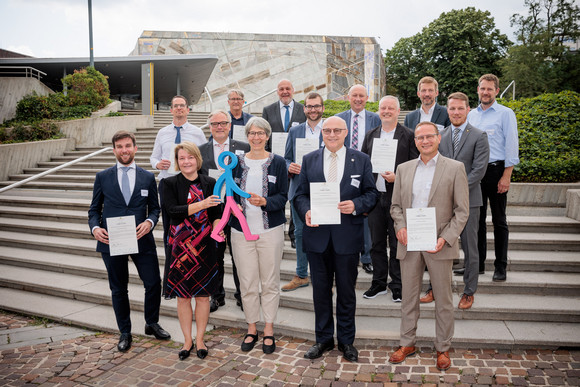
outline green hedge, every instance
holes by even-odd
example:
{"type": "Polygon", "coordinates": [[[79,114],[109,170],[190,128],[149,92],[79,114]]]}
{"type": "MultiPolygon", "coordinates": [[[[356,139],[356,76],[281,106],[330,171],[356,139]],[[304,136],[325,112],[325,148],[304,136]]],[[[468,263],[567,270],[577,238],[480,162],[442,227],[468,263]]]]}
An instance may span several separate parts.
{"type": "Polygon", "coordinates": [[[544,94],[536,97],[511,101],[499,100],[502,104],[511,108],[515,112],[518,124],[520,155],[520,163],[514,167],[513,181],[524,182],[576,182],[580,180],[580,94],[570,91],[564,91],[557,94],[544,94]]]}
{"type": "MultiPolygon", "coordinates": [[[[336,115],[336,114],[350,109],[350,105],[348,101],[344,101],[326,100],[324,102],[325,110],[322,117],[327,118],[336,115]]],[[[372,112],[378,112],[378,102],[367,102],[366,109],[372,112]]],[[[304,104],[304,100],[301,101],[301,103],[304,104]]]]}

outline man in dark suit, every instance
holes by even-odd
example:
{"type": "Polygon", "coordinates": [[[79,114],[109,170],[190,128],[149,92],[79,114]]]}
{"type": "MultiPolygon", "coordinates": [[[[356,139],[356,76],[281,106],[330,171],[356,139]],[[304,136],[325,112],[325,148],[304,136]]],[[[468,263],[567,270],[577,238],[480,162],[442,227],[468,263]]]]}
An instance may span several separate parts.
{"type": "Polygon", "coordinates": [[[241,89],[230,89],[228,92],[228,104],[230,108],[229,114],[231,118],[231,123],[230,138],[234,138],[233,137],[234,130],[241,130],[245,134],[244,128],[246,124],[253,115],[245,112],[242,109],[245,103],[244,94],[241,89]]]}
{"type": "MultiPolygon", "coordinates": [[[[199,147],[203,162],[199,172],[200,174],[211,175],[217,180],[218,176],[223,170],[218,163],[218,158],[221,153],[225,151],[229,151],[237,155],[242,155],[249,151],[251,146],[247,143],[234,140],[229,137],[231,126],[231,119],[229,114],[223,110],[216,110],[209,115],[207,122],[210,127],[212,135],[212,140],[204,144],[199,147]]],[[[226,242],[218,242],[217,259],[219,268],[218,273],[218,284],[216,292],[212,297],[210,304],[210,312],[214,312],[221,306],[225,305],[225,291],[223,286],[224,274],[224,255],[226,246],[226,242]]],[[[237,305],[243,308],[241,298],[239,280],[235,264],[232,255],[233,274],[236,291],[234,295],[237,301],[237,305]]],[[[226,226],[224,230],[231,255],[230,227],[226,226]]]]}
{"type": "Polygon", "coordinates": [[[436,102],[436,98],[439,94],[438,87],[438,83],[433,77],[427,76],[419,80],[417,94],[421,101],[421,107],[407,114],[404,121],[404,126],[408,127],[415,131],[416,125],[420,122],[428,121],[435,123],[440,131],[444,128],[450,125],[448,114],[445,108],[441,106],[436,102]]]}
{"type": "Polygon", "coordinates": [[[160,211],[154,174],[135,165],[134,157],[137,150],[134,134],[120,130],[112,137],[113,151],[117,159],[117,165],[97,173],[94,184],[93,196],[88,215],[91,232],[97,241],[97,251],[101,253],[107,269],[110,288],[112,292],[112,302],[119,330],[121,334],[118,346],[119,351],[124,352],[130,348],[132,340],[131,331],[130,308],[128,293],[128,259],[130,255],[137,269],[145,288],[144,312],[146,324],[145,333],[167,341],[171,336],[158,324],[161,295],[161,284],[156,246],[152,231],[158,220],[160,211]],[[109,248],[109,235],[107,229],[107,218],[126,216],[135,216],[136,236],[138,240],[138,253],[124,255],[111,256],[109,248]]]}
{"type": "MultiPolygon", "coordinates": [[[[449,127],[445,128],[441,135],[441,143],[439,149],[441,155],[463,162],[466,172],[469,185],[469,217],[466,225],[460,236],[461,244],[464,254],[464,268],[454,272],[458,274],[463,274],[464,284],[463,294],[458,305],[458,309],[469,309],[473,304],[478,282],[479,268],[478,235],[480,208],[483,204],[480,183],[486,171],[489,158],[489,146],[486,133],[467,123],[467,115],[470,109],[468,96],[459,91],[448,96],[447,107],[451,123],[449,127]]],[[[431,288],[423,298],[421,302],[429,302],[435,299],[431,288]]]]}
{"type": "MultiPolygon", "coordinates": [[[[361,151],[366,134],[381,124],[381,119],[376,113],[370,112],[365,109],[368,98],[368,94],[364,85],[356,84],[351,87],[349,91],[348,97],[351,109],[347,110],[336,115],[346,121],[348,132],[345,142],[345,146],[361,151]]],[[[371,261],[370,250],[372,245],[370,231],[368,225],[368,219],[365,219],[364,234],[365,243],[364,249],[361,253],[360,261],[364,270],[369,274],[373,274],[373,267],[371,261]]]]}
{"type": "Polygon", "coordinates": [[[303,356],[309,359],[319,358],[326,351],[334,348],[334,327],[332,297],[332,287],[336,279],[337,303],[336,307],[338,347],[346,360],[358,361],[358,352],[353,344],[356,332],[355,323],[356,298],[355,289],[357,274],[358,256],[364,245],[363,230],[363,218],[375,205],[378,195],[373,178],[370,159],[367,155],[344,146],[344,140],[347,134],[346,122],[337,116],[325,119],[322,130],[325,147],[304,156],[294,203],[298,214],[306,225],[303,231],[303,247],[307,254],[311,272],[315,318],[316,343],[303,356]],[[337,207],[340,212],[340,224],[324,225],[312,224],[311,207],[310,183],[329,183],[334,182],[339,184],[340,200],[337,207]]]}
{"type": "Polygon", "coordinates": [[[469,194],[467,178],[464,165],[458,161],[447,158],[438,153],[438,148],[441,138],[435,123],[423,122],[418,124],[415,131],[415,142],[421,157],[399,165],[392,196],[391,215],[394,221],[398,244],[397,257],[400,261],[403,285],[403,297],[401,307],[400,347],[390,356],[389,362],[396,364],[404,361],[406,357],[415,354],[416,333],[420,310],[419,299],[425,267],[427,266],[436,297],[435,304],[436,337],[434,342],[437,353],[436,367],[440,370],[447,370],[451,365],[449,351],[454,330],[454,316],[452,300],[452,263],[459,253],[458,238],[466,223],[469,215],[469,194]],[[432,247],[416,247],[412,249],[408,241],[418,239],[418,235],[408,235],[408,210],[420,210],[434,209],[435,217],[433,226],[436,232],[432,247]]]}
{"type": "Polygon", "coordinates": [[[377,189],[380,193],[380,197],[374,209],[369,213],[368,220],[372,243],[371,256],[373,267],[373,278],[371,286],[363,295],[364,298],[372,299],[379,295],[387,293],[387,281],[389,274],[392,280],[388,285],[392,293],[392,301],[401,303],[402,295],[402,286],[399,262],[396,258],[397,252],[397,244],[393,222],[390,212],[392,193],[398,165],[409,160],[417,158],[419,154],[414,141],[414,135],[412,130],[398,123],[398,119],[400,112],[400,106],[398,98],[391,96],[384,96],[379,103],[379,115],[382,121],[382,125],[375,128],[365,137],[362,152],[367,154],[372,158],[373,146],[375,139],[385,139],[397,141],[395,161],[393,170],[387,170],[380,173],[374,173],[377,189]],[[387,238],[390,249],[390,258],[387,252],[387,238]]]}

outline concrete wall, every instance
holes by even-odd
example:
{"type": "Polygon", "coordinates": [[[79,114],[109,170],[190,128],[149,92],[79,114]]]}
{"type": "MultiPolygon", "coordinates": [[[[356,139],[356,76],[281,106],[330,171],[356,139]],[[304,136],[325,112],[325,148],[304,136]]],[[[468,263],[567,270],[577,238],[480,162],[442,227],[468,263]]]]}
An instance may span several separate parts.
{"type": "Polygon", "coordinates": [[[0,77],[0,124],[7,120],[14,118],[16,114],[16,108],[17,102],[21,100],[24,96],[31,94],[35,92],[39,95],[47,95],[54,92],[36,78],[12,77],[0,77]]]}
{"type": "Polygon", "coordinates": [[[72,139],[60,139],[56,140],[52,140],[11,144],[0,144],[0,165],[4,166],[0,170],[0,181],[7,181],[9,175],[22,173],[25,168],[30,168],[34,167],[40,162],[44,162],[49,160],[55,156],[61,155],[66,151],[74,149],[75,141],[72,139]]]}
{"type": "Polygon", "coordinates": [[[572,189],[567,191],[566,196],[567,197],[566,204],[566,216],[576,220],[580,221],[580,189],[572,189]]]}
{"type": "Polygon", "coordinates": [[[137,128],[150,128],[154,127],[153,116],[131,115],[132,116],[88,118],[76,120],[55,122],[60,130],[67,138],[71,138],[75,140],[75,146],[100,146],[103,144],[109,144],[114,133],[120,130],[125,130],[131,132],[135,132],[137,128]]]}
{"type": "Polygon", "coordinates": [[[544,206],[565,207],[567,199],[567,190],[580,189],[580,183],[511,183],[508,195],[508,204],[527,206],[544,206]]]}

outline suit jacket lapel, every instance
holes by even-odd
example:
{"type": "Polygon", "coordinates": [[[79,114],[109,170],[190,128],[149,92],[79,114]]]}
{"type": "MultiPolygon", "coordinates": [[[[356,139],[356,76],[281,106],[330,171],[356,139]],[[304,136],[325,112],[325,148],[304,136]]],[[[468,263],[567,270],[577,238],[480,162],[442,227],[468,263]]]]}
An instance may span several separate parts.
{"type": "Polygon", "coordinates": [[[432,202],[433,197],[439,183],[442,179],[446,167],[446,163],[441,154],[439,154],[434,175],[433,178],[431,188],[429,195],[428,203],[431,204],[432,202]]]}
{"type": "Polygon", "coordinates": [[[460,152],[467,139],[470,134],[471,130],[469,123],[464,130],[460,139],[457,150],[454,154],[454,158],[456,159],[456,157],[460,152]]]}
{"type": "Polygon", "coordinates": [[[115,166],[111,168],[110,178],[111,182],[111,183],[114,187],[114,190],[121,202],[125,203],[125,200],[119,184],[118,175],[118,168],[116,164],[115,166]]]}

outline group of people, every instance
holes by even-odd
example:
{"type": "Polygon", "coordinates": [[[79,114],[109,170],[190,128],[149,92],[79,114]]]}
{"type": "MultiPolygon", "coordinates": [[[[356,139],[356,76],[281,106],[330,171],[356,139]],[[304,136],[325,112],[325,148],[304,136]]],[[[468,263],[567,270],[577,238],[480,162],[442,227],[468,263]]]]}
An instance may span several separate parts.
{"type": "Polygon", "coordinates": [[[496,102],[500,81],[490,73],[478,79],[479,107],[470,112],[468,96],[458,91],[449,95],[446,109],[437,103],[438,83],[431,77],[422,77],[417,88],[422,107],[406,116],[404,126],[397,122],[401,109],[397,97],[387,95],[380,100],[378,114],[365,110],[368,95],[365,86],[353,85],[348,92],[351,109],[323,120],[324,105],[322,96],[314,92],[307,94],[303,105],[293,99],[294,89],[290,80],[280,80],[277,90],[279,101],[265,107],[261,118],[243,112],[244,93],[236,88],[228,92],[229,111],[216,110],[207,117],[212,136],[207,142],[202,130],[187,122],[188,102],[183,96],[175,96],[170,104],[174,122],[158,132],[151,158],[151,165],[160,171],[158,191],[153,174],[135,166],[136,138],[129,132],[119,132],[112,138],[117,165],[97,174],[88,221],[107,268],[116,318],[121,335],[117,349],[127,351],[132,343],[127,289],[129,256],[133,259],[145,287],[145,332],[163,340],[170,337],[158,324],[160,297],[177,298],[178,317],[185,341],[178,358],[186,359],[195,346],[197,356],[203,359],[209,354],[203,339],[210,313],[225,305],[224,276],[224,254],[227,244],[231,253],[236,300],[246,316],[247,332],[241,344],[241,351],[251,351],[258,341],[257,323],[264,321],[262,349],[266,355],[275,351],[274,325],[279,305],[280,291],[291,291],[312,284],[316,342],[303,356],[314,360],[335,347],[335,322],[338,348],[349,362],[359,360],[355,341],[356,284],[359,264],[373,276],[371,285],[362,297],[372,299],[391,290],[392,300],[401,303],[401,346],[390,356],[390,363],[400,363],[415,352],[415,336],[421,302],[435,302],[437,366],[441,371],[450,367],[449,350],[454,329],[451,281],[453,260],[459,257],[459,237],[464,253],[464,268],[455,271],[463,275],[465,286],[458,307],[465,310],[472,306],[479,276],[485,269],[487,200],[491,205],[496,249],[494,281],[506,280],[508,233],[506,218],[507,193],[513,168],[518,162],[517,126],[514,112],[496,102]],[[409,210],[434,207],[437,241],[428,251],[408,250],[407,218],[409,210]],[[135,215],[139,252],[111,257],[108,250],[107,217],[135,215]],[[290,201],[293,235],[292,245],[296,250],[296,274],[290,282],[280,287],[280,267],[284,245],[285,206],[290,201]],[[311,207],[320,183],[338,188],[337,221],[317,223],[321,215],[311,207]],[[223,173],[230,173],[236,188],[227,186],[225,195],[233,195],[236,205],[224,230],[215,226],[232,211],[215,194],[216,179],[223,173]],[[392,170],[379,170],[372,165],[375,140],[396,148],[392,170]],[[165,267],[162,287],[152,230],[161,214],[164,223],[165,267]],[[432,282],[425,296],[420,297],[425,266],[432,282]],[[272,152],[280,138],[285,139],[284,156],[272,152]],[[219,231],[221,243],[211,238],[213,230],[219,231]],[[333,286],[336,292],[336,313],[333,312],[333,286]],[[194,342],[192,327],[194,315],[197,329],[194,342]],[[310,153],[302,151],[308,142],[310,153]]]}

